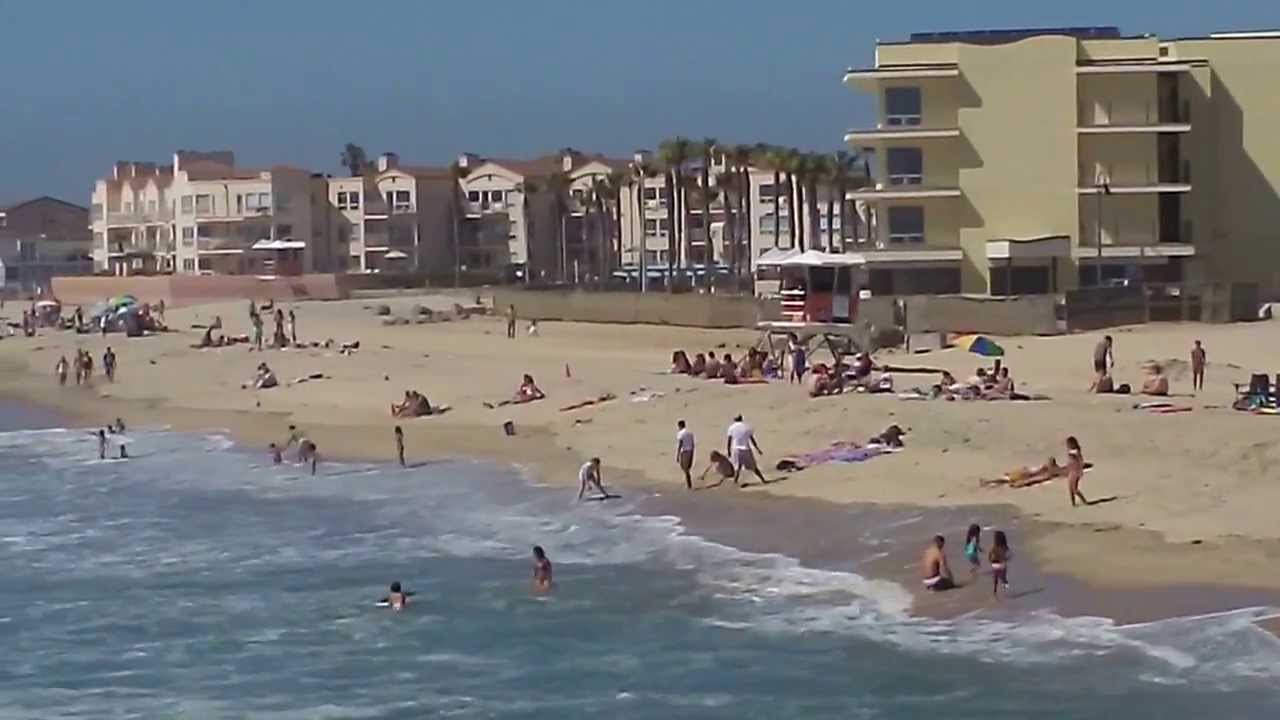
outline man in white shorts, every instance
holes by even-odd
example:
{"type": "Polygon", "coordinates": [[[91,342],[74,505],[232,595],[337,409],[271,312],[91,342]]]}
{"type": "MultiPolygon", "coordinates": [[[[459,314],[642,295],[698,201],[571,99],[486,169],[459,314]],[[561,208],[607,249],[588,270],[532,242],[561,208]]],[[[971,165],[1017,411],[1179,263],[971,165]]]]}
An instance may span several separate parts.
{"type": "Polygon", "coordinates": [[[727,431],[726,454],[731,458],[735,465],[734,483],[737,487],[740,483],[740,477],[744,468],[753,472],[763,484],[768,483],[758,468],[753,450],[757,453],[764,454],[755,438],[753,429],[743,421],[743,416],[737,415],[727,431]]]}

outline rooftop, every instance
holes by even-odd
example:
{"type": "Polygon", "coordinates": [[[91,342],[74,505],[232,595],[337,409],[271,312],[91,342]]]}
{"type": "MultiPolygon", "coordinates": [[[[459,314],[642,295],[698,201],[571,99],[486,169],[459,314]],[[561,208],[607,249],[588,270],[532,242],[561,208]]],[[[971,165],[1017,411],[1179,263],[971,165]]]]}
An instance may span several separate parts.
{"type": "Polygon", "coordinates": [[[987,29],[912,33],[908,42],[915,44],[934,43],[963,43],[987,45],[995,45],[1015,42],[1033,37],[1051,35],[1072,37],[1082,40],[1120,39],[1124,37],[1118,28],[1113,26],[1097,26],[1093,27],[1061,27],[1039,28],[987,29]]]}

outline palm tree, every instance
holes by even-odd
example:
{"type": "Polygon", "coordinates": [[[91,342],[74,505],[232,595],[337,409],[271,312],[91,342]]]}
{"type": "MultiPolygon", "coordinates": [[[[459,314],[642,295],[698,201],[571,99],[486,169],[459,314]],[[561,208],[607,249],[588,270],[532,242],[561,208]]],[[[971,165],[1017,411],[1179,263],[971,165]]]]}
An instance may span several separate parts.
{"type": "Polygon", "coordinates": [[[804,158],[798,149],[793,148],[786,151],[785,158],[785,168],[787,176],[788,194],[788,227],[790,231],[792,240],[792,247],[803,251],[805,247],[805,240],[800,214],[803,176],[807,171],[804,158]]]}
{"type": "MultiPolygon", "coordinates": [[[[718,140],[713,137],[705,137],[701,142],[698,148],[701,152],[701,159],[700,180],[702,192],[702,203],[704,255],[704,263],[708,288],[712,283],[712,276],[709,267],[714,259],[714,252],[710,240],[711,213],[710,206],[715,194],[712,190],[709,182],[710,170],[714,156],[718,151],[718,140]]],[[[691,247],[687,242],[686,250],[691,256],[691,247]]]]}
{"type": "Polygon", "coordinates": [[[671,181],[668,201],[676,203],[678,207],[669,207],[669,253],[668,262],[670,274],[668,278],[670,286],[680,243],[684,235],[685,223],[687,219],[687,188],[684,176],[684,170],[690,159],[694,143],[683,137],[677,136],[662,143],[659,148],[659,157],[671,174],[671,181]]]}
{"type": "Polygon", "coordinates": [[[636,220],[632,225],[633,242],[638,247],[638,261],[641,293],[647,291],[647,251],[646,222],[643,199],[646,180],[657,177],[659,173],[658,169],[648,162],[640,161],[631,164],[631,176],[635,182],[634,201],[636,211],[635,216],[636,220]],[[638,243],[635,242],[638,236],[638,243]]]}
{"type": "Polygon", "coordinates": [[[783,173],[787,163],[785,151],[780,148],[766,147],[761,156],[764,165],[773,171],[773,204],[774,248],[778,249],[781,236],[781,196],[780,191],[783,186],[783,173]]]}
{"type": "MultiPolygon", "coordinates": [[[[735,145],[732,150],[732,158],[739,177],[738,188],[738,215],[741,235],[739,244],[744,251],[738,253],[736,257],[740,261],[745,258],[748,272],[750,272],[752,251],[752,237],[756,230],[753,226],[752,199],[752,188],[750,174],[753,152],[752,147],[747,145],[735,145]]],[[[740,276],[741,267],[737,271],[740,276]]]]}
{"type": "Polygon", "coordinates": [[[623,254],[621,222],[622,218],[621,206],[622,202],[622,194],[627,183],[627,175],[625,171],[614,169],[603,181],[605,196],[612,205],[612,232],[615,244],[614,263],[620,263],[623,254]]]}
{"type": "Polygon", "coordinates": [[[557,278],[561,283],[566,279],[567,267],[567,254],[566,239],[567,199],[570,182],[568,175],[562,171],[557,170],[546,177],[546,189],[551,195],[551,205],[556,224],[556,246],[558,269],[557,278]]]}
{"type": "Polygon", "coordinates": [[[451,192],[450,209],[452,224],[453,268],[453,287],[460,287],[461,273],[461,232],[464,198],[461,182],[469,175],[469,170],[456,162],[450,165],[450,188],[451,192]]]}
{"type": "MultiPolygon", "coordinates": [[[[816,249],[822,244],[820,212],[819,203],[819,187],[826,187],[829,171],[829,164],[825,155],[819,154],[810,154],[806,157],[808,171],[805,194],[808,205],[808,212],[806,218],[809,222],[809,228],[812,235],[810,244],[816,249]]],[[[824,249],[829,251],[831,247],[827,245],[824,249]]]]}
{"type": "Polygon", "coordinates": [[[526,285],[530,283],[533,268],[532,239],[534,235],[533,218],[529,211],[529,198],[539,192],[540,188],[534,180],[526,179],[517,185],[517,189],[521,194],[521,215],[524,227],[525,243],[525,258],[524,279],[526,285]]]}
{"type": "Polygon", "coordinates": [[[607,178],[596,176],[592,180],[589,190],[590,208],[595,211],[597,276],[597,286],[603,288],[610,264],[609,258],[612,244],[609,238],[608,228],[611,224],[608,209],[612,194],[607,178]]]}
{"type": "Polygon", "coordinates": [[[716,186],[721,197],[724,215],[724,260],[729,267],[730,275],[736,287],[738,276],[740,250],[738,240],[738,232],[735,222],[734,204],[736,200],[735,194],[741,192],[738,181],[739,177],[736,170],[727,163],[726,170],[716,175],[716,186]]]}
{"type": "Polygon", "coordinates": [[[340,164],[347,169],[352,177],[358,177],[362,175],[364,170],[368,165],[366,152],[361,146],[354,143],[348,142],[345,145],[343,150],[340,155],[340,164]]]}
{"type": "Polygon", "coordinates": [[[835,232],[832,209],[833,201],[838,203],[839,207],[840,247],[841,252],[845,251],[844,242],[847,232],[846,218],[847,194],[852,178],[854,160],[848,151],[840,151],[831,156],[829,179],[830,183],[828,199],[828,243],[833,250],[835,246],[835,232]]]}

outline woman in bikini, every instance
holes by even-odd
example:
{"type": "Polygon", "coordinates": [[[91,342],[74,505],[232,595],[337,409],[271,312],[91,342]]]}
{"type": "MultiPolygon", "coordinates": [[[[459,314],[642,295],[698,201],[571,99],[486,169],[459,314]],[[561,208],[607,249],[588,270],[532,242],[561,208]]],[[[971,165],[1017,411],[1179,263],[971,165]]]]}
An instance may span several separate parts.
{"type": "Polygon", "coordinates": [[[1067,455],[1066,472],[1068,480],[1069,497],[1072,507],[1077,507],[1077,497],[1085,506],[1089,505],[1089,501],[1085,497],[1080,490],[1080,486],[1085,464],[1081,447],[1079,441],[1073,436],[1066,438],[1067,455]]]}
{"type": "Polygon", "coordinates": [[[1003,586],[1007,593],[1009,587],[1008,578],[1008,564],[1011,558],[1011,552],[1009,548],[1006,534],[1002,531],[995,531],[993,538],[993,545],[988,555],[992,571],[993,585],[993,596],[998,597],[998,590],[1003,586]]]}

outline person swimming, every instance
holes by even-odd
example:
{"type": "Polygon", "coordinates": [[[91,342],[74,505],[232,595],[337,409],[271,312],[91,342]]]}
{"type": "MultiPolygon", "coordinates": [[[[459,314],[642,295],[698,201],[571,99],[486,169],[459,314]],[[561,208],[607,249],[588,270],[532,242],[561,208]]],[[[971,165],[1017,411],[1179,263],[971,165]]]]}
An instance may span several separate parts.
{"type": "Polygon", "coordinates": [[[380,605],[384,604],[392,609],[397,611],[402,610],[410,603],[410,597],[415,593],[403,591],[400,581],[395,581],[390,584],[389,590],[389,594],[379,602],[380,605]]]}
{"type": "Polygon", "coordinates": [[[552,564],[541,546],[534,546],[532,550],[534,559],[533,568],[533,585],[535,592],[549,592],[553,586],[553,571],[552,564]]]}

